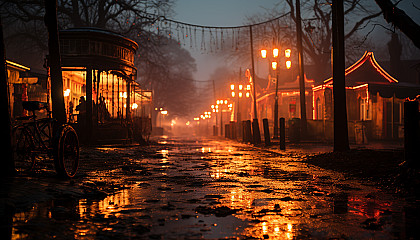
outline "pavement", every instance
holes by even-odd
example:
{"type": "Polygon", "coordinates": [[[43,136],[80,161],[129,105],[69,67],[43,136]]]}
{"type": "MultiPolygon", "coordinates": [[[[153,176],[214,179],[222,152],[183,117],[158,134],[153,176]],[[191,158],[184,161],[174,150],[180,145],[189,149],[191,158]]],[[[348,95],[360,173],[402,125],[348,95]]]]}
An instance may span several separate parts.
{"type": "MultiPolygon", "coordinates": [[[[0,223],[1,235],[11,239],[33,239],[48,238],[71,239],[113,239],[117,238],[142,239],[374,239],[416,239],[419,211],[417,207],[397,196],[389,194],[374,186],[348,177],[338,172],[307,164],[302,158],[315,153],[332,151],[331,146],[308,143],[288,145],[286,151],[280,151],[275,145],[270,147],[255,146],[222,139],[185,136],[155,138],[156,143],[149,146],[132,145],[128,146],[115,145],[81,148],[81,169],[73,180],[56,179],[51,163],[40,164],[34,173],[3,181],[0,191],[0,215],[5,216],[0,223]]],[[[376,144],[376,148],[393,146],[376,144]]]]}

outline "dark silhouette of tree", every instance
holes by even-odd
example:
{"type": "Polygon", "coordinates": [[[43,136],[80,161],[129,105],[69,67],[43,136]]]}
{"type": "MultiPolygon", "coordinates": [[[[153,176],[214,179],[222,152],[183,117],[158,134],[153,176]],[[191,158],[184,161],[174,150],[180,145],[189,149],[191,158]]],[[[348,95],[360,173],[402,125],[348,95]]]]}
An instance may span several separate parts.
{"type": "MultiPolygon", "coordinates": [[[[139,51],[140,55],[156,46],[157,42],[151,40],[153,25],[156,21],[155,15],[166,15],[170,13],[172,5],[172,0],[65,0],[58,0],[57,12],[59,29],[64,29],[76,27],[93,27],[105,29],[113,31],[129,37],[138,42],[140,47],[139,51]]],[[[44,23],[45,10],[44,9],[43,0],[3,0],[0,4],[0,14],[4,17],[5,35],[5,40],[8,53],[17,60],[28,65],[33,66],[34,61],[38,61],[38,65],[42,66],[42,59],[38,56],[45,54],[47,47],[47,33],[44,23]]]]}
{"type": "Polygon", "coordinates": [[[383,13],[384,19],[389,23],[391,23],[401,30],[407,37],[411,39],[416,47],[420,49],[420,26],[411,19],[404,11],[400,9],[390,0],[374,0],[381,9],[383,13]]]}
{"type": "MultiPolygon", "coordinates": [[[[305,60],[305,64],[310,65],[314,65],[317,71],[315,76],[311,76],[320,82],[331,76],[331,70],[332,24],[331,26],[332,12],[331,6],[328,1],[312,0],[305,0],[301,2],[303,24],[302,25],[303,30],[302,37],[305,60]]],[[[295,0],[286,0],[285,3],[279,3],[277,7],[268,10],[262,15],[251,16],[248,19],[250,23],[262,22],[268,20],[286,13],[290,13],[288,16],[259,28],[255,28],[255,42],[262,42],[262,38],[273,40],[292,47],[292,52],[296,52],[296,29],[295,0]]],[[[380,16],[381,12],[372,9],[371,4],[365,0],[344,0],[345,14],[345,40],[347,46],[353,45],[364,46],[369,43],[357,32],[376,17],[380,16]]],[[[359,58],[365,49],[346,51],[346,59],[350,62],[359,58]]]]}
{"type": "Polygon", "coordinates": [[[139,70],[139,74],[141,78],[140,84],[154,91],[154,103],[156,107],[164,107],[173,116],[187,116],[193,113],[193,111],[199,99],[196,93],[196,86],[193,78],[193,74],[196,70],[195,60],[188,51],[182,48],[179,43],[174,40],[165,39],[163,44],[156,49],[160,54],[150,58],[150,61],[146,61],[139,70]]]}

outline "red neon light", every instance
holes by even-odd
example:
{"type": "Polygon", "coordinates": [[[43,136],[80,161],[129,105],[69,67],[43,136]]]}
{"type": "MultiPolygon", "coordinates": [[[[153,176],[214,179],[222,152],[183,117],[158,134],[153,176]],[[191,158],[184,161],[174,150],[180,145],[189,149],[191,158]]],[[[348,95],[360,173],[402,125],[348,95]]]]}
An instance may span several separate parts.
{"type": "Polygon", "coordinates": [[[370,55],[372,55],[370,61],[371,63],[379,73],[391,83],[398,83],[398,80],[397,80],[387,73],[378,63],[374,57],[373,53],[370,55]]]}
{"type": "MultiPolygon", "coordinates": [[[[352,65],[345,70],[345,76],[346,76],[357,69],[369,59],[370,60],[370,64],[374,67],[377,72],[391,83],[398,83],[398,81],[385,71],[379,64],[376,60],[374,56],[373,52],[371,52],[365,51],[365,52],[361,58],[352,65]]],[[[333,80],[332,76],[326,80],[325,80],[322,88],[320,89],[319,86],[315,87],[313,90],[315,91],[320,90],[326,87],[328,87],[332,86],[333,80]]],[[[351,86],[350,88],[346,87],[347,89],[351,89],[351,86]]]]}

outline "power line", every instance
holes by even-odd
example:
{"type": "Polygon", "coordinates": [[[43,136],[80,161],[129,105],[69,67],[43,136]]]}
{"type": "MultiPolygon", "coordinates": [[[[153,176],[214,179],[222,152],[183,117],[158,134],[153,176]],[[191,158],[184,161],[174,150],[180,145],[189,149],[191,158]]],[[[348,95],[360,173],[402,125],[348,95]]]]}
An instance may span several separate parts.
{"type": "Polygon", "coordinates": [[[193,24],[180,21],[166,18],[165,16],[156,16],[157,18],[157,20],[163,19],[165,21],[172,22],[178,24],[187,26],[192,27],[200,28],[217,29],[230,29],[247,28],[265,24],[278,20],[290,14],[292,12],[288,12],[284,14],[272,19],[270,19],[266,21],[261,22],[252,24],[237,26],[210,26],[193,24]]]}

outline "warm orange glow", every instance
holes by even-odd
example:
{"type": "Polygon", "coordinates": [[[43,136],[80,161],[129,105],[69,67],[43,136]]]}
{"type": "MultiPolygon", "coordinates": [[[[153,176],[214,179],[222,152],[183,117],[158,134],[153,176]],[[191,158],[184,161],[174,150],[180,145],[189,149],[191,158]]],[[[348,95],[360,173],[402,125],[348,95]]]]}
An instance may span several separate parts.
{"type": "Polygon", "coordinates": [[[68,97],[70,94],[71,89],[70,91],[70,89],[66,89],[64,92],[64,97],[68,97]]]}
{"type": "Polygon", "coordinates": [[[262,51],[261,49],[261,55],[264,60],[267,56],[267,50],[263,49],[262,51]]]}
{"type": "Polygon", "coordinates": [[[291,49],[286,49],[285,52],[285,56],[286,58],[290,58],[291,56],[291,49]]]}
{"type": "Polygon", "coordinates": [[[16,67],[21,68],[24,70],[25,70],[29,71],[30,69],[30,68],[19,64],[8,60],[6,60],[6,64],[11,65],[16,67]]]}
{"type": "Polygon", "coordinates": [[[287,60],[286,63],[286,68],[289,69],[290,69],[292,64],[290,60],[287,60]]]}
{"type": "Polygon", "coordinates": [[[224,100],[224,104],[227,104],[227,100],[224,100]]]}
{"type": "Polygon", "coordinates": [[[215,105],[211,105],[211,108],[214,109],[215,105]]]}
{"type": "Polygon", "coordinates": [[[235,92],[233,90],[231,93],[232,98],[233,97],[235,97],[235,92]]]}
{"type": "Polygon", "coordinates": [[[160,112],[162,115],[165,115],[169,113],[165,110],[164,110],[160,112]]]}
{"type": "Polygon", "coordinates": [[[277,62],[273,61],[271,65],[273,70],[276,70],[277,68],[277,62]]]}
{"type": "Polygon", "coordinates": [[[241,93],[243,92],[239,92],[238,95],[240,98],[241,98],[243,94],[241,93]]]}
{"type": "Polygon", "coordinates": [[[250,97],[250,93],[248,91],[246,94],[247,99],[248,98],[250,97]]]}
{"type": "Polygon", "coordinates": [[[276,58],[279,56],[279,49],[278,48],[274,48],[273,51],[273,57],[276,58]]]}
{"type": "Polygon", "coordinates": [[[249,85],[247,85],[246,90],[251,90],[251,86],[249,85]]]}
{"type": "Polygon", "coordinates": [[[235,87],[234,84],[231,84],[230,86],[231,90],[234,90],[235,87]]]}
{"type": "Polygon", "coordinates": [[[133,110],[138,108],[138,104],[137,103],[133,103],[132,106],[132,108],[133,110]]]}
{"type": "MultiPolygon", "coordinates": [[[[373,67],[386,79],[391,83],[398,83],[398,80],[397,80],[387,73],[378,63],[375,58],[373,54],[373,52],[370,52],[366,51],[362,57],[352,65],[345,70],[345,74],[346,76],[357,69],[362,65],[363,65],[368,58],[370,62],[373,67]]],[[[331,85],[333,81],[333,77],[329,77],[331,78],[325,80],[324,83],[327,84],[331,85]]]]}
{"type": "Polygon", "coordinates": [[[243,85],[241,85],[243,84],[239,85],[239,90],[242,90],[243,89],[243,85]]]}

